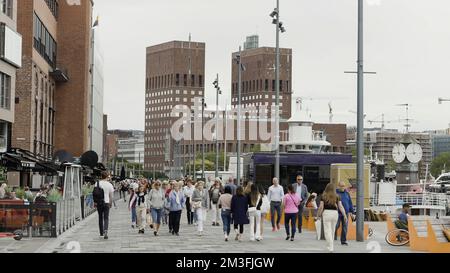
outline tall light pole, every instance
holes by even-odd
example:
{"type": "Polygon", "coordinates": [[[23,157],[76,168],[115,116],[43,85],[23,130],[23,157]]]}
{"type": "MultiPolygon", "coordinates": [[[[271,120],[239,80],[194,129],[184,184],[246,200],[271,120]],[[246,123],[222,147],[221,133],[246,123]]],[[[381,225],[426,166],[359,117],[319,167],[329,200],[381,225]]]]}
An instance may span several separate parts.
{"type": "Polygon", "coordinates": [[[364,242],[364,134],[364,83],[363,42],[363,16],[364,0],[358,0],[358,59],[357,64],[358,68],[357,72],[358,76],[357,83],[357,100],[358,104],[357,109],[357,181],[357,220],[356,224],[357,234],[357,242],[364,242]]]}
{"type": "Polygon", "coordinates": [[[93,134],[94,126],[93,128],[94,112],[94,77],[95,49],[95,29],[98,27],[99,23],[99,19],[98,16],[96,20],[94,23],[91,28],[92,32],[91,43],[91,68],[90,66],[91,73],[90,104],[90,123],[89,128],[90,132],[90,142],[89,147],[92,152],[93,148],[93,134]]]}
{"type": "Polygon", "coordinates": [[[241,53],[242,53],[241,49],[241,45],[239,48],[239,52],[235,59],[237,63],[238,67],[238,103],[237,108],[238,106],[237,123],[237,170],[236,174],[237,184],[241,186],[241,110],[242,88],[242,71],[246,69],[245,68],[241,62],[242,58],[241,53]]]}
{"type": "Polygon", "coordinates": [[[280,9],[279,0],[277,0],[277,5],[274,11],[270,15],[273,19],[272,23],[276,25],[276,51],[275,74],[275,86],[276,90],[275,113],[275,175],[280,181],[280,151],[279,147],[280,137],[280,40],[279,42],[280,36],[280,32],[284,33],[285,29],[282,22],[280,20],[280,9]]]}
{"type": "Polygon", "coordinates": [[[216,149],[216,153],[215,172],[215,178],[219,177],[219,140],[218,136],[219,132],[219,97],[222,93],[219,84],[219,76],[218,73],[216,79],[213,83],[213,84],[216,89],[216,118],[215,133],[216,149]]]}
{"type": "Polygon", "coordinates": [[[205,149],[204,132],[204,121],[205,103],[205,98],[203,94],[202,101],[202,128],[201,126],[202,132],[202,179],[205,179],[205,149]]]}
{"type": "Polygon", "coordinates": [[[450,99],[439,98],[438,101],[439,104],[442,104],[442,102],[450,102],[450,99]]]}

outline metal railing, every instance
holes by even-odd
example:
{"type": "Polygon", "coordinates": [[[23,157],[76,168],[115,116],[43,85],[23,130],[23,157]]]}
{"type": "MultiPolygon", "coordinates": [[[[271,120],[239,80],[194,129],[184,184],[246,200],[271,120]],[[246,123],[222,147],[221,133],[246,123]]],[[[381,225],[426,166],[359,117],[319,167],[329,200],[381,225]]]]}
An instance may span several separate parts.
{"type": "Polygon", "coordinates": [[[384,206],[388,205],[395,206],[400,206],[407,203],[413,206],[431,206],[444,208],[448,208],[449,204],[449,196],[445,194],[441,193],[435,193],[428,192],[424,193],[397,193],[395,196],[395,202],[390,202],[393,204],[385,204],[379,203],[379,195],[377,194],[371,195],[370,202],[372,206],[384,206]]]}

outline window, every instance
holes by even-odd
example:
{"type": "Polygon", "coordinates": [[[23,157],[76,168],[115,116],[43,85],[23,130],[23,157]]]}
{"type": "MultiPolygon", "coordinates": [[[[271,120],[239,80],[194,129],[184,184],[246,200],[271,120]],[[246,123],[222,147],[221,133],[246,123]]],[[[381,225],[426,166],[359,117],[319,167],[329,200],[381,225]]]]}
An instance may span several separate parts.
{"type": "Polygon", "coordinates": [[[265,91],[269,91],[269,80],[267,79],[265,79],[265,91]]]}
{"type": "Polygon", "coordinates": [[[272,80],[272,91],[276,91],[275,90],[276,81],[274,80],[272,80]]]}
{"type": "Polygon", "coordinates": [[[11,78],[10,76],[3,73],[0,73],[0,108],[7,109],[9,110],[10,108],[11,87],[11,78]]]}
{"type": "Polygon", "coordinates": [[[280,91],[283,91],[283,81],[282,80],[278,81],[280,82],[280,91]]]}
{"type": "Polygon", "coordinates": [[[199,75],[199,87],[203,87],[203,76],[201,75],[199,75]]]}
{"type": "Polygon", "coordinates": [[[33,33],[34,39],[34,47],[39,54],[44,58],[51,67],[55,68],[56,66],[57,45],[55,41],[42,22],[36,14],[34,14],[34,29],[33,33]]]}
{"type": "Polygon", "coordinates": [[[184,74],[184,86],[187,86],[187,74],[184,74]]]}
{"type": "Polygon", "coordinates": [[[0,0],[0,7],[1,11],[9,17],[13,19],[13,0],[0,0]]]}
{"type": "Polygon", "coordinates": [[[180,74],[176,74],[176,86],[179,86],[180,84],[180,74]]]}
{"type": "Polygon", "coordinates": [[[191,75],[191,86],[194,87],[195,85],[195,75],[191,75]]]}
{"type": "Polygon", "coordinates": [[[45,0],[45,1],[51,12],[56,19],[58,18],[58,5],[57,0],[45,0]]]}

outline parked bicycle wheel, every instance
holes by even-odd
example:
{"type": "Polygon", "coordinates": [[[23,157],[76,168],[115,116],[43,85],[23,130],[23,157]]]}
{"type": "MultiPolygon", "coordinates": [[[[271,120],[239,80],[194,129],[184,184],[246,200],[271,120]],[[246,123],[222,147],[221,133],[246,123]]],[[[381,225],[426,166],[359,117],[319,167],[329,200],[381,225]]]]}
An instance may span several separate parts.
{"type": "Polygon", "coordinates": [[[385,238],[387,243],[392,246],[403,246],[409,243],[409,232],[405,230],[401,229],[396,229],[389,232],[388,233],[385,238]]]}

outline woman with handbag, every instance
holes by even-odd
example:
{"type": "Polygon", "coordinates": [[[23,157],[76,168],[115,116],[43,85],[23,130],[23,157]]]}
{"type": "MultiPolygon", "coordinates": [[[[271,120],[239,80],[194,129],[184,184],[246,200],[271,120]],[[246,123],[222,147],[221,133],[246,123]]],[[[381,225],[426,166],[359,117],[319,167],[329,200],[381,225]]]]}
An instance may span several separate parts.
{"type": "Polygon", "coordinates": [[[196,184],[194,191],[192,195],[192,209],[196,215],[197,217],[197,227],[198,235],[202,237],[203,233],[204,222],[206,219],[206,213],[208,209],[209,200],[209,196],[208,192],[204,189],[204,182],[200,181],[196,184]]]}
{"type": "Polygon", "coordinates": [[[287,235],[286,240],[294,241],[296,230],[297,217],[299,210],[298,206],[299,206],[301,201],[299,197],[294,190],[293,186],[291,184],[287,186],[288,192],[284,197],[283,200],[285,220],[285,225],[286,233],[287,235]],[[291,227],[291,232],[290,230],[291,227]]]}
{"type": "Polygon", "coordinates": [[[172,185],[173,188],[170,193],[169,198],[170,207],[169,220],[172,230],[172,235],[180,236],[179,235],[180,223],[182,211],[185,204],[185,198],[181,190],[180,191],[180,186],[178,182],[174,181],[172,185]]]}
{"type": "Polygon", "coordinates": [[[212,226],[220,226],[219,221],[220,216],[220,212],[218,208],[218,201],[220,197],[223,192],[223,188],[222,183],[220,178],[216,178],[213,186],[210,188],[209,193],[209,197],[211,201],[210,207],[212,211],[212,226]]]}
{"type": "Polygon", "coordinates": [[[161,188],[161,183],[159,180],[154,183],[153,187],[150,191],[148,199],[148,207],[152,216],[153,221],[154,235],[158,237],[159,230],[161,223],[164,207],[165,195],[162,189],[161,188]]]}
{"type": "Polygon", "coordinates": [[[249,224],[249,219],[247,214],[248,212],[248,199],[244,192],[244,188],[240,185],[236,190],[236,195],[232,199],[231,204],[232,220],[233,218],[234,228],[236,232],[236,236],[235,240],[242,242],[242,236],[244,232],[244,225],[249,224]]]}
{"type": "Polygon", "coordinates": [[[334,252],[334,240],[336,225],[339,217],[338,210],[340,210],[344,218],[345,223],[347,223],[347,215],[340,199],[336,192],[336,185],[333,183],[329,183],[326,187],[321,199],[320,205],[318,211],[318,217],[323,219],[323,226],[325,238],[327,242],[327,248],[329,252],[334,252]]]}
{"type": "Polygon", "coordinates": [[[225,192],[220,197],[218,202],[218,206],[221,211],[221,216],[223,224],[223,229],[226,243],[228,240],[231,230],[231,223],[232,219],[231,214],[231,201],[233,196],[232,195],[232,188],[230,187],[225,187],[225,192]]]}
{"type": "Polygon", "coordinates": [[[260,240],[263,240],[264,224],[266,220],[266,217],[270,210],[270,202],[264,189],[262,185],[259,185],[258,188],[259,188],[259,192],[261,196],[262,202],[261,210],[260,229],[260,237],[259,235],[260,240]]]}
{"type": "Polygon", "coordinates": [[[248,211],[250,223],[250,241],[260,241],[260,232],[261,212],[262,200],[261,195],[258,190],[256,185],[252,183],[250,186],[250,192],[247,196],[248,200],[248,207],[249,205],[248,211]]]}

